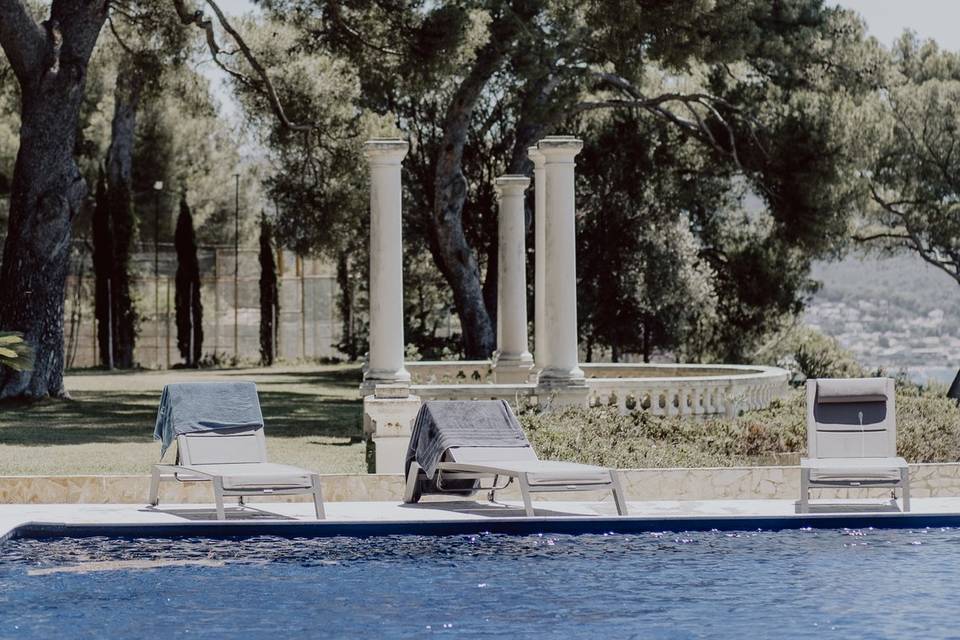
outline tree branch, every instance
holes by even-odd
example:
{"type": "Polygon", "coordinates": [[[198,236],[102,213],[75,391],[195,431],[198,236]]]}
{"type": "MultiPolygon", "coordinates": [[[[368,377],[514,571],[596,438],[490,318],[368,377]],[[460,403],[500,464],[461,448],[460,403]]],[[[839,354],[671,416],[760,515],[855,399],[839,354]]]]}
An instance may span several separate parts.
{"type": "Polygon", "coordinates": [[[19,82],[23,85],[41,62],[46,41],[46,34],[42,27],[32,18],[22,0],[0,0],[0,46],[4,51],[19,82]]]}
{"type": "Polygon", "coordinates": [[[236,44],[246,61],[256,74],[256,78],[252,78],[224,64],[219,56],[223,51],[217,41],[212,21],[200,10],[191,11],[186,7],[185,0],[172,0],[182,24],[187,25],[192,24],[204,31],[207,44],[214,62],[224,71],[237,80],[258,90],[265,95],[274,114],[285,128],[296,131],[305,131],[317,128],[316,123],[295,123],[289,119],[279,98],[277,91],[266,70],[253,53],[241,35],[230,23],[214,0],[205,0],[216,16],[219,23],[236,44]]]}
{"type": "Polygon", "coordinates": [[[353,38],[363,46],[384,54],[397,57],[402,56],[401,52],[378,45],[369,41],[358,31],[350,26],[344,21],[340,11],[340,4],[341,0],[332,0],[334,1],[326,3],[331,16],[338,27],[353,38]]]}

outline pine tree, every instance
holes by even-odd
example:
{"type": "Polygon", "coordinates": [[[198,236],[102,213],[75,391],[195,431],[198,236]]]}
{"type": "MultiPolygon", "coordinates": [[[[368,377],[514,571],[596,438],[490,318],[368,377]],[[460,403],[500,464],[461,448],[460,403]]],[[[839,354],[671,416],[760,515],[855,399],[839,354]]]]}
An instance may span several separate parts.
{"type": "Polygon", "coordinates": [[[175,234],[175,246],[178,263],[175,282],[175,304],[177,331],[177,342],[178,350],[188,366],[196,367],[201,357],[203,337],[199,266],[196,241],[192,215],[185,194],[181,197],[179,214],[175,234]]]}

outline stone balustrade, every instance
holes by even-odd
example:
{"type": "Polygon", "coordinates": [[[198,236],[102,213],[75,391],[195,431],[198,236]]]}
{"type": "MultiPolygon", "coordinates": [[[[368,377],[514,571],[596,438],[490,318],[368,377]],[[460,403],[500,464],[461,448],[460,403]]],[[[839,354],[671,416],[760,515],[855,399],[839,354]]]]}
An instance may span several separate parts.
{"type": "MultiPolygon", "coordinates": [[[[597,363],[581,365],[589,391],[587,397],[589,406],[616,406],[623,414],[638,410],[667,416],[736,415],[743,411],[765,408],[788,390],[789,371],[774,367],[731,365],[679,365],[597,363]]],[[[425,399],[503,399],[520,404],[538,403],[541,391],[536,384],[494,384],[489,361],[413,362],[405,364],[413,379],[412,392],[425,399]]]]}
{"type": "Polygon", "coordinates": [[[476,360],[474,361],[418,361],[406,363],[406,368],[410,375],[412,384],[417,385],[444,385],[467,384],[481,384],[493,381],[491,364],[490,360],[476,360]]]}

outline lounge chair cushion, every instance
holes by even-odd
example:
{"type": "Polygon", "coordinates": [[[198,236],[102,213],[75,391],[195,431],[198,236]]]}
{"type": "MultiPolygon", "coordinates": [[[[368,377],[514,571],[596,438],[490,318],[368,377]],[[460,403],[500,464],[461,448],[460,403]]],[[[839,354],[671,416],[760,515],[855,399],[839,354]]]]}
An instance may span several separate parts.
{"type": "Polygon", "coordinates": [[[826,404],[864,402],[885,402],[887,398],[887,378],[864,378],[860,379],[817,379],[817,402],[826,404]]]}
{"type": "Polygon", "coordinates": [[[810,478],[811,482],[849,483],[860,482],[864,483],[899,480],[901,470],[909,469],[906,461],[901,457],[849,457],[828,459],[822,458],[801,458],[801,468],[810,470],[810,478]]]}
{"type": "Polygon", "coordinates": [[[222,476],[224,490],[235,489],[268,488],[282,489],[291,488],[306,488],[311,486],[310,473],[303,469],[288,465],[272,463],[239,463],[232,464],[193,465],[185,468],[216,476],[222,476]]]}
{"type": "Polygon", "coordinates": [[[856,482],[861,482],[894,481],[900,479],[900,472],[896,469],[871,469],[867,470],[860,470],[853,474],[849,471],[834,471],[826,470],[822,471],[812,470],[810,476],[811,482],[832,482],[850,484],[856,482]]]}
{"type": "Polygon", "coordinates": [[[607,484],[611,482],[610,470],[604,468],[590,465],[558,461],[532,460],[509,460],[477,457],[468,462],[441,463],[440,467],[445,470],[489,473],[515,477],[527,473],[530,485],[564,485],[607,484]]]}

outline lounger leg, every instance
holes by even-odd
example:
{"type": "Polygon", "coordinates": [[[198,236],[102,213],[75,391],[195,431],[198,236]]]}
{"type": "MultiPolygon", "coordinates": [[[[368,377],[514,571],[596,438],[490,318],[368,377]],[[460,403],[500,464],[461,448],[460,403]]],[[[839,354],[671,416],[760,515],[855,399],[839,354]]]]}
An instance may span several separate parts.
{"type": "Polygon", "coordinates": [[[622,486],[620,482],[619,473],[615,470],[611,469],[610,474],[613,496],[616,506],[618,514],[622,516],[628,514],[626,501],[622,486]]]}
{"type": "Polygon", "coordinates": [[[214,477],[212,481],[214,490],[214,497],[216,505],[217,520],[225,520],[225,514],[223,496],[223,482],[221,477],[214,477]]]}
{"type": "Polygon", "coordinates": [[[519,474],[519,483],[526,516],[530,517],[535,515],[530,495],[530,488],[528,478],[526,473],[519,474]]]}
{"type": "Polygon", "coordinates": [[[404,497],[404,503],[410,504],[418,502],[418,497],[416,494],[416,487],[419,480],[419,475],[420,467],[416,462],[412,462],[410,466],[406,481],[404,497]]]}
{"type": "Polygon", "coordinates": [[[809,487],[810,469],[801,469],[800,490],[799,513],[809,513],[809,487]]]}
{"type": "Polygon", "coordinates": [[[902,494],[903,507],[902,512],[910,512],[910,486],[909,469],[902,469],[900,473],[901,474],[902,494]]]}
{"type": "Polygon", "coordinates": [[[159,502],[158,493],[159,495],[160,474],[160,470],[155,466],[152,471],[151,481],[149,493],[149,504],[152,506],[157,506],[159,502]]]}
{"type": "Polygon", "coordinates": [[[322,489],[319,476],[316,474],[311,474],[311,484],[313,491],[313,497],[316,517],[318,520],[325,519],[325,513],[323,500],[322,489]]]}

